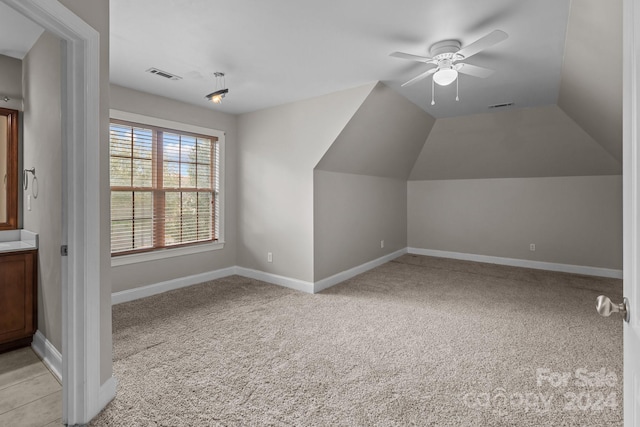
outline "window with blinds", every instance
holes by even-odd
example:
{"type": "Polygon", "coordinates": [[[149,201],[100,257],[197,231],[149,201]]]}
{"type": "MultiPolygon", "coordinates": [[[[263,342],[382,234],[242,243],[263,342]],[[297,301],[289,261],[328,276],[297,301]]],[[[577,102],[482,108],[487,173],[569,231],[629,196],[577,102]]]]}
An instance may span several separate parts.
{"type": "Polygon", "coordinates": [[[111,241],[111,255],[128,254],[197,243],[217,241],[218,232],[219,154],[218,138],[122,121],[112,120],[110,127],[111,241]]]}

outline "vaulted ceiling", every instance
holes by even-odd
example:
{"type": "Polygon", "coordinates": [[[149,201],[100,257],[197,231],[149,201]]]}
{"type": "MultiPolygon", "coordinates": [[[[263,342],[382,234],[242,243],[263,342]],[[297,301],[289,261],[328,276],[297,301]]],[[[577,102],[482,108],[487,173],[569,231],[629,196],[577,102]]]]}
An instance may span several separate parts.
{"type": "MultiPolygon", "coordinates": [[[[381,81],[437,119],[489,113],[488,105],[513,103],[512,109],[559,105],[556,114],[566,115],[617,160],[621,160],[622,91],[621,60],[621,1],[578,0],[404,0],[397,2],[364,0],[311,2],[275,0],[269,2],[181,0],[172,2],[156,2],[152,0],[111,0],[111,80],[119,85],[157,94],[229,113],[242,113],[325,94],[375,81],[381,81]],[[425,56],[430,45],[444,39],[455,39],[465,46],[496,29],[508,32],[509,38],[469,58],[468,63],[494,69],[496,73],[485,79],[462,75],[459,79],[460,101],[455,102],[455,85],[436,87],[436,104],[431,106],[431,78],[403,88],[401,84],[429,68],[425,65],[388,56],[396,50],[425,56]],[[212,105],[203,96],[217,89],[214,71],[225,72],[229,95],[221,105],[212,105]],[[151,66],[182,77],[178,80],[168,80],[146,72],[151,66]]],[[[554,122],[565,120],[558,115],[554,122]]]]}
{"type": "MultiPolygon", "coordinates": [[[[275,0],[265,2],[222,0],[178,0],[170,2],[147,0],[110,0],[111,17],[111,80],[115,84],[234,114],[247,112],[308,98],[379,80],[438,120],[501,112],[486,109],[489,105],[513,102],[511,110],[557,106],[537,115],[549,117],[548,126],[562,122],[570,127],[576,125],[617,162],[621,162],[622,116],[621,33],[622,13],[621,0],[436,0],[373,0],[306,2],[275,0]],[[436,105],[431,105],[430,78],[404,88],[399,85],[428,68],[425,64],[389,57],[396,50],[425,56],[430,45],[442,39],[458,39],[464,47],[495,29],[509,33],[509,38],[470,58],[469,63],[494,69],[495,73],[486,80],[463,75],[459,79],[460,101],[455,101],[455,85],[436,88],[436,105]],[[225,72],[229,95],[220,106],[210,103],[203,96],[217,88],[214,71],[225,72]],[[180,76],[180,80],[170,80],[145,72],[152,67],[180,76]]],[[[0,3],[1,54],[21,59],[42,31],[0,3]]],[[[600,170],[607,170],[609,159],[603,159],[600,170]]],[[[437,132],[449,126],[443,123],[433,127],[437,132]]],[[[549,149],[561,147],[545,141],[549,149]]],[[[469,118],[464,123],[478,123],[477,119],[469,118]]]]}

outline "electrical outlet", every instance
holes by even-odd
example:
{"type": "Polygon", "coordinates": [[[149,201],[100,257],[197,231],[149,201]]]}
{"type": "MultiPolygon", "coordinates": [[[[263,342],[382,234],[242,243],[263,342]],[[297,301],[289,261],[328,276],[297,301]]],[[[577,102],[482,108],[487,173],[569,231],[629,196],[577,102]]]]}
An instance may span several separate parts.
{"type": "Polygon", "coordinates": [[[531,243],[530,246],[530,251],[535,251],[536,249],[536,245],[533,243],[531,243]]]}
{"type": "Polygon", "coordinates": [[[383,248],[384,248],[384,240],[381,240],[380,243],[380,247],[383,248]]]}
{"type": "Polygon", "coordinates": [[[31,203],[31,195],[27,195],[27,210],[30,211],[32,210],[31,203]]]}
{"type": "Polygon", "coordinates": [[[273,257],[272,252],[268,252],[267,255],[267,261],[270,263],[274,262],[273,261],[273,257]]]}

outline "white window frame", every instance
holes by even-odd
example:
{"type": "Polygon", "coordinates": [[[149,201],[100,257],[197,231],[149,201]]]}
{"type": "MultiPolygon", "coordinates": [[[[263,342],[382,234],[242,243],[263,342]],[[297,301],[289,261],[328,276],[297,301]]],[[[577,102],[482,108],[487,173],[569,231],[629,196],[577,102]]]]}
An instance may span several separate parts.
{"type": "Polygon", "coordinates": [[[191,245],[172,248],[162,248],[146,252],[114,256],[112,253],[111,266],[113,267],[163,259],[224,249],[225,220],[224,216],[225,194],[225,131],[209,128],[132,113],[119,110],[111,109],[109,118],[146,125],[216,137],[219,148],[219,163],[218,167],[219,181],[219,191],[217,195],[219,215],[219,233],[217,241],[209,243],[195,243],[191,245]]]}

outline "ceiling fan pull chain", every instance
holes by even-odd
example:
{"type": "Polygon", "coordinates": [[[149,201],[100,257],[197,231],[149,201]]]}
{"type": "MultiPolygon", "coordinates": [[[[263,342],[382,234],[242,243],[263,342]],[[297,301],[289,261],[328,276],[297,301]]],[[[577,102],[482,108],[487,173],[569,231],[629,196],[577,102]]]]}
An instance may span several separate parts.
{"type": "Polygon", "coordinates": [[[455,100],[458,101],[459,101],[459,78],[457,78],[456,81],[456,96],[455,100]]]}
{"type": "Polygon", "coordinates": [[[434,82],[432,78],[432,83],[431,87],[432,91],[432,96],[431,105],[435,105],[434,93],[435,91],[434,86],[434,82]]]}

